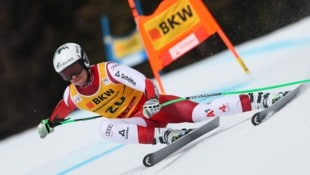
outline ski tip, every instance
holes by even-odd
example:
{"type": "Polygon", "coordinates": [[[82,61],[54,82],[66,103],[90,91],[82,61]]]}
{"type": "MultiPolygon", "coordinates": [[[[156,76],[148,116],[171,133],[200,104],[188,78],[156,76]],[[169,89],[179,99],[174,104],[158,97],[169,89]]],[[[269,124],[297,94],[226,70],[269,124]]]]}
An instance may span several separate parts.
{"type": "Polygon", "coordinates": [[[261,124],[262,121],[259,119],[259,117],[258,113],[257,113],[253,115],[251,119],[251,121],[254,126],[259,126],[257,125],[261,124]]]}
{"type": "Polygon", "coordinates": [[[143,165],[147,167],[149,167],[153,166],[153,164],[151,158],[151,154],[147,154],[143,159],[143,165]]]}

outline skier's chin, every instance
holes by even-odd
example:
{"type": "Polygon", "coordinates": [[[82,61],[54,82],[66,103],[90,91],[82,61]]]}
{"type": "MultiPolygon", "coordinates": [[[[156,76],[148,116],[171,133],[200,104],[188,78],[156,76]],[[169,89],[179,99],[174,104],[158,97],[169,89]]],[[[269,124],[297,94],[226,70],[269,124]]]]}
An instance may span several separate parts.
{"type": "Polygon", "coordinates": [[[85,82],[81,79],[75,82],[72,82],[73,84],[77,86],[81,86],[81,87],[85,85],[87,83],[85,82]]]}

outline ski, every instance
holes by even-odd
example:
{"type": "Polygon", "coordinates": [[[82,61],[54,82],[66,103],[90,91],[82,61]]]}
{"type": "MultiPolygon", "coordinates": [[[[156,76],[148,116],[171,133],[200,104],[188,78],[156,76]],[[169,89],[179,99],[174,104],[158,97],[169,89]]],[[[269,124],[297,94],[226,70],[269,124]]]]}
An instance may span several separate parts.
{"type": "Polygon", "coordinates": [[[278,101],[269,107],[259,112],[255,113],[252,117],[252,124],[255,126],[259,125],[265,121],[270,118],[277,112],[282,109],[282,108],[296,97],[309,88],[310,86],[306,84],[302,84],[300,85],[283,97],[278,101]]]}
{"type": "Polygon", "coordinates": [[[166,146],[161,149],[160,149],[155,152],[148,154],[143,158],[143,162],[144,166],[149,167],[153,166],[154,165],[167,157],[181,148],[195,140],[201,136],[218,127],[219,125],[219,117],[217,117],[205,124],[197,128],[190,132],[186,135],[177,140],[171,144],[166,146]]]}

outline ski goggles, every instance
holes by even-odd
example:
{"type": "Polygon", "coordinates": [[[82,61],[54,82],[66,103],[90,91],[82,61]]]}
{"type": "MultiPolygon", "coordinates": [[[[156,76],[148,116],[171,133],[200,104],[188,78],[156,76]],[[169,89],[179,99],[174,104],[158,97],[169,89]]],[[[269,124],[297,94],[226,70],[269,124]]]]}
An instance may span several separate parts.
{"type": "Polygon", "coordinates": [[[80,75],[83,69],[83,68],[79,62],[77,62],[73,64],[59,73],[62,77],[64,80],[69,81],[71,80],[73,75],[76,76],[80,75]]]}

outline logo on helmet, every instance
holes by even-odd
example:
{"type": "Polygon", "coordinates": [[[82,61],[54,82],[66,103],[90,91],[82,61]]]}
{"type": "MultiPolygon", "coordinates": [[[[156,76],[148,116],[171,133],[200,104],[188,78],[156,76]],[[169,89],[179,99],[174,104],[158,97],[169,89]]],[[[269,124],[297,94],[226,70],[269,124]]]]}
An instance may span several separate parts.
{"type": "Polygon", "coordinates": [[[71,65],[73,63],[74,59],[72,56],[71,58],[68,58],[70,59],[63,61],[65,62],[61,62],[57,63],[57,67],[58,69],[62,69],[64,67],[65,69],[68,65],[67,64],[71,65]]]}
{"type": "Polygon", "coordinates": [[[66,49],[70,49],[69,48],[68,46],[64,46],[60,47],[57,51],[58,54],[60,54],[62,50],[66,49]]]}

